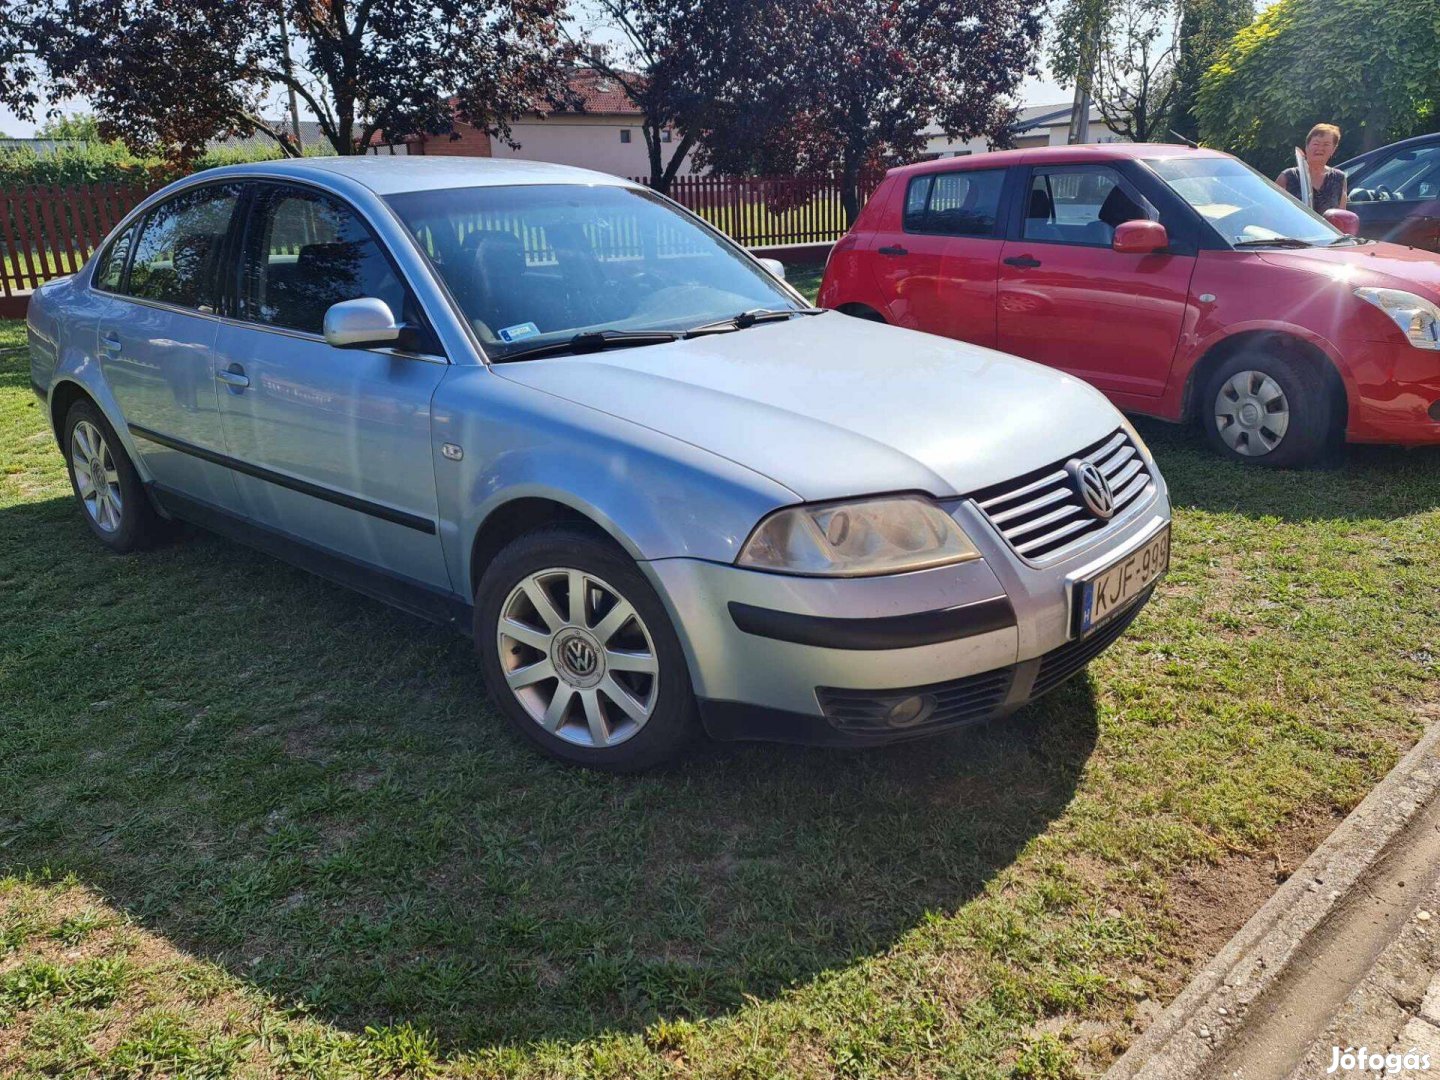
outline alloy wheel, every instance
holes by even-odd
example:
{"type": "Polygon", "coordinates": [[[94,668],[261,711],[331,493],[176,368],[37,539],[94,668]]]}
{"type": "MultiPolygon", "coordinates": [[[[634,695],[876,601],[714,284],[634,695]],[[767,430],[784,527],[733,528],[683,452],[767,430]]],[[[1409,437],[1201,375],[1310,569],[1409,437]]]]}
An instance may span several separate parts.
{"type": "Polygon", "coordinates": [[[109,447],[102,432],[88,420],[81,420],[73,427],[71,442],[71,462],[81,501],[92,520],[103,532],[112,533],[120,528],[123,518],[123,504],[119,473],[109,447]]]}
{"type": "Polygon", "coordinates": [[[1277,449],[1290,424],[1290,407],[1284,391],[1275,379],[1261,371],[1247,370],[1236,373],[1221,386],[1214,405],[1216,426],[1220,437],[1230,449],[1243,456],[1261,456],[1277,449]]]}
{"type": "Polygon", "coordinates": [[[496,633],[501,668],[509,690],[541,728],[577,746],[601,749],[622,743],[638,733],[654,713],[659,687],[659,662],[652,636],[633,605],[608,582],[579,569],[559,567],[533,572],[516,585],[501,607],[496,633]]]}

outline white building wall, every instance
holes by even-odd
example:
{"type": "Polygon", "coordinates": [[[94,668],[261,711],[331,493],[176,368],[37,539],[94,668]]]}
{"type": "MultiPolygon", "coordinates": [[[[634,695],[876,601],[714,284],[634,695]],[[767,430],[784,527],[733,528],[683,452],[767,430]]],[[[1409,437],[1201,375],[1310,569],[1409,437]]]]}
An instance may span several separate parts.
{"type": "MultiPolygon", "coordinates": [[[[649,162],[642,129],[635,118],[612,116],[595,116],[553,115],[545,119],[524,119],[512,122],[512,140],[520,144],[519,149],[513,149],[498,138],[492,140],[492,155],[497,158],[515,158],[564,164],[622,176],[643,176],[649,173],[649,162]],[[622,141],[621,130],[630,131],[628,143],[622,141]]],[[[697,172],[691,158],[685,162],[681,173],[697,172]]],[[[668,163],[674,143],[664,146],[664,161],[668,163]]]]}

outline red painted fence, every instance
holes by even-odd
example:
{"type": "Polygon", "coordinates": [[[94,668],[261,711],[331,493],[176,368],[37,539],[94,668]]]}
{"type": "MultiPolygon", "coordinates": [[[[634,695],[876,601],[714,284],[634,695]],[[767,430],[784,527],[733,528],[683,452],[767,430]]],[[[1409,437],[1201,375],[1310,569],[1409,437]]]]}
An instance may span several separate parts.
{"type": "MultiPolygon", "coordinates": [[[[30,291],[48,279],[76,272],[117,222],[153,189],[141,186],[97,184],[71,187],[34,187],[0,192],[0,318],[23,318],[30,291]]],[[[759,247],[831,243],[846,231],[838,181],[829,178],[679,176],[672,184],[670,196],[746,246],[759,247]]],[[[862,205],[882,179],[878,174],[862,178],[859,194],[862,205]]]]}
{"type": "Polygon", "coordinates": [[[119,184],[100,184],[69,187],[31,187],[0,192],[0,317],[23,317],[30,291],[48,279],[76,272],[115,224],[153,189],[119,184]]]}

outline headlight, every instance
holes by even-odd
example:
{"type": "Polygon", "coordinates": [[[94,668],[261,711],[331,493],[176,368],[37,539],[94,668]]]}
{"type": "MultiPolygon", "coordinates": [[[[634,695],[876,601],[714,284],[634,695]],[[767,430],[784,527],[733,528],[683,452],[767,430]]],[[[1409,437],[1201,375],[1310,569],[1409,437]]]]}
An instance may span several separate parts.
{"type": "Polygon", "coordinates": [[[1430,350],[1440,350],[1440,310],[1434,303],[1414,294],[1399,290],[1369,287],[1362,287],[1354,290],[1355,295],[1379,308],[1389,316],[1406,336],[1413,347],[1430,350]]]}
{"type": "Polygon", "coordinates": [[[869,576],[917,570],[978,558],[980,554],[956,522],[936,504],[920,496],[896,496],[786,508],[769,515],[754,530],[737,559],[738,566],[810,576],[869,576]]]}

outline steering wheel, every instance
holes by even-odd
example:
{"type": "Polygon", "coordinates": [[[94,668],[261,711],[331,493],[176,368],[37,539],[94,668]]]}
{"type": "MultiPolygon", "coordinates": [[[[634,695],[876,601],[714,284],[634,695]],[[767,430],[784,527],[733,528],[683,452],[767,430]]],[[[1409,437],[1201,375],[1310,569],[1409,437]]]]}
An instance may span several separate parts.
{"type": "Polygon", "coordinates": [[[1394,194],[1388,186],[1383,184],[1376,184],[1373,190],[1376,199],[1382,201],[1388,201],[1395,197],[1394,194]]]}

